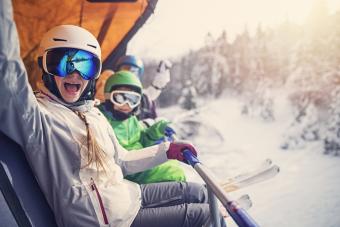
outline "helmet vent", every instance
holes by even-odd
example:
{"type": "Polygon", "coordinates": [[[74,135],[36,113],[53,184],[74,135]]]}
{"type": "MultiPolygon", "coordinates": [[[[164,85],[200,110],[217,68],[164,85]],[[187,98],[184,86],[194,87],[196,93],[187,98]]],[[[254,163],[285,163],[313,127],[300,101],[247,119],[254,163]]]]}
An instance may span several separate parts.
{"type": "Polygon", "coordinates": [[[87,44],[87,45],[96,49],[97,47],[97,46],[89,44],[87,44]]]}
{"type": "Polygon", "coordinates": [[[55,41],[60,41],[67,42],[67,40],[66,39],[54,38],[52,39],[55,41]]]}

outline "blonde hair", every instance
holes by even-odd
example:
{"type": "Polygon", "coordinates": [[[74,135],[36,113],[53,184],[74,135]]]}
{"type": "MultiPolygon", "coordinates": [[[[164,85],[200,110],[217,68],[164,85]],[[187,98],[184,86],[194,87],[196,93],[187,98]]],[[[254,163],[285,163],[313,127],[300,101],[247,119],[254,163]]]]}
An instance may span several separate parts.
{"type": "Polygon", "coordinates": [[[80,168],[84,168],[89,166],[95,163],[98,171],[102,169],[106,172],[106,164],[105,157],[106,159],[106,154],[102,148],[100,146],[97,141],[91,128],[90,127],[85,115],[81,112],[75,111],[75,112],[84,123],[85,123],[87,134],[86,138],[83,139],[86,140],[87,148],[88,152],[87,153],[87,163],[83,166],[80,168]]]}

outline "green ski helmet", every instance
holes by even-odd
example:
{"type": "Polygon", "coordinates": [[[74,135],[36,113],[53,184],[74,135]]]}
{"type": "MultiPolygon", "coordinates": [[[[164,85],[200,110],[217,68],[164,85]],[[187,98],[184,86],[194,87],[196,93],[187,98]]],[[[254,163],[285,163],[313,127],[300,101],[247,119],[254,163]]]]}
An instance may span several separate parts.
{"type": "Polygon", "coordinates": [[[134,73],[127,71],[118,71],[109,77],[106,81],[104,89],[105,97],[106,101],[110,99],[110,94],[114,88],[125,86],[130,88],[134,91],[139,92],[137,93],[142,94],[142,90],[143,88],[141,83],[139,79],[134,73]]]}

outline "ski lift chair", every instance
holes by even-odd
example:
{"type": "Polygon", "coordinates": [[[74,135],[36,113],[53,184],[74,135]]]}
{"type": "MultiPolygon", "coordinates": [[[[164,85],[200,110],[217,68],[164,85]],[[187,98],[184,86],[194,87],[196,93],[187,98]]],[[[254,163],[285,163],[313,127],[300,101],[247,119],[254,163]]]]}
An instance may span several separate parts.
{"type": "Polygon", "coordinates": [[[1,132],[0,133],[0,214],[0,226],[13,227],[47,227],[57,227],[57,225],[53,213],[46,200],[35,178],[20,146],[13,141],[1,132]]]}

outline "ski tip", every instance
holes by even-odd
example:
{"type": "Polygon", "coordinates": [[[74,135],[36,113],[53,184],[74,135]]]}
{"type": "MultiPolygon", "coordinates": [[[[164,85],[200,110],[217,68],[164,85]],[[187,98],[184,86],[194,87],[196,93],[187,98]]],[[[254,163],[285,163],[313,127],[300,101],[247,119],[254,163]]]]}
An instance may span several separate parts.
{"type": "Polygon", "coordinates": [[[268,163],[266,164],[271,165],[273,163],[271,159],[269,158],[268,157],[265,161],[265,163],[268,163]]]}
{"type": "Polygon", "coordinates": [[[273,167],[276,171],[278,174],[280,171],[280,167],[278,165],[274,165],[273,167]]]}
{"type": "Polygon", "coordinates": [[[238,199],[241,200],[248,199],[246,200],[250,199],[250,196],[248,194],[245,194],[243,195],[238,199]]]}
{"type": "Polygon", "coordinates": [[[243,195],[236,200],[237,204],[242,208],[246,210],[247,210],[251,207],[252,207],[253,204],[248,194],[245,194],[243,195]]]}

